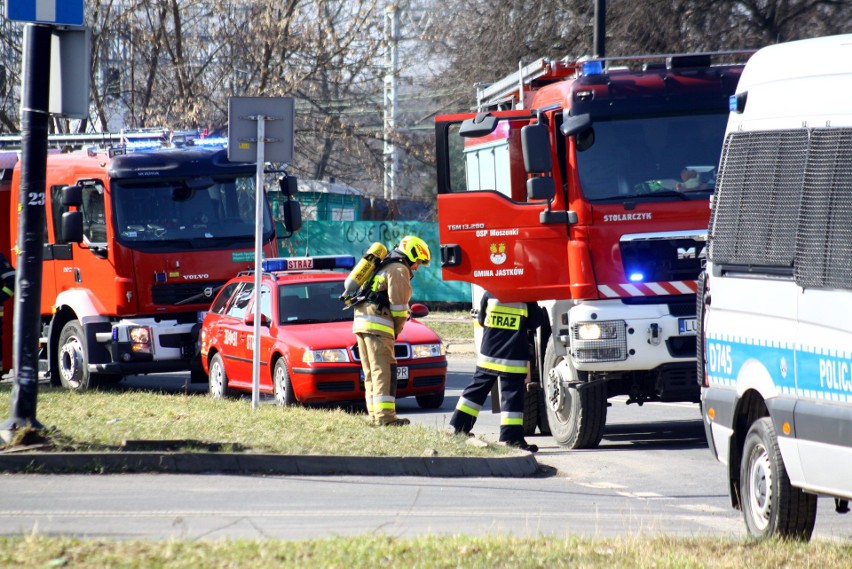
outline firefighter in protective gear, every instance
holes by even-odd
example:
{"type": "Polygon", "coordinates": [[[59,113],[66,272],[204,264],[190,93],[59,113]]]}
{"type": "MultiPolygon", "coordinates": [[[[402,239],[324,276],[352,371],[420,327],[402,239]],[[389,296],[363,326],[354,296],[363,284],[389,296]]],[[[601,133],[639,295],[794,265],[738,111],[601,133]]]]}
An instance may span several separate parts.
{"type": "Polygon", "coordinates": [[[495,383],[499,379],[501,418],[499,440],[505,444],[533,452],[538,450],[537,446],[528,444],[524,439],[523,418],[525,385],[529,370],[529,333],[542,325],[544,317],[537,303],[503,303],[487,292],[482,297],[478,317],[479,324],[484,328],[475,372],[471,384],[465,388],[459,400],[450,422],[456,432],[469,434],[487,397],[495,383]]]}
{"type": "Polygon", "coordinates": [[[428,264],[431,258],[428,246],[420,237],[406,235],[395,248],[382,261],[367,288],[369,292],[354,308],[353,332],[356,336],[364,377],[365,396],[367,409],[372,424],[400,426],[409,424],[410,420],[397,417],[395,404],[397,383],[396,362],[394,347],[396,337],[400,334],[409,315],[409,303],[412,292],[410,281],[421,264],[428,264]]]}
{"type": "Polygon", "coordinates": [[[3,359],[4,355],[2,351],[3,343],[4,311],[4,303],[14,296],[15,278],[15,270],[4,255],[0,252],[0,374],[4,373],[3,359]]]}

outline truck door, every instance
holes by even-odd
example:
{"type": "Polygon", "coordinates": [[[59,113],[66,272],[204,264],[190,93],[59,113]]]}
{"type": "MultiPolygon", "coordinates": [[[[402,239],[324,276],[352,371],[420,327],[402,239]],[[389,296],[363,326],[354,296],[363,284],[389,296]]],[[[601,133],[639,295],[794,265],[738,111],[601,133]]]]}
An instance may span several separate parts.
{"type": "Polygon", "coordinates": [[[463,121],[475,115],[450,115],[436,118],[436,131],[438,178],[438,213],[441,248],[442,277],[447,280],[461,280],[479,285],[504,301],[529,301],[568,297],[568,224],[565,218],[543,219],[543,212],[565,212],[564,200],[559,197],[554,200],[527,199],[527,179],[521,147],[521,128],[531,122],[529,112],[508,111],[491,115],[498,118],[494,130],[473,136],[460,136],[463,121]]]}

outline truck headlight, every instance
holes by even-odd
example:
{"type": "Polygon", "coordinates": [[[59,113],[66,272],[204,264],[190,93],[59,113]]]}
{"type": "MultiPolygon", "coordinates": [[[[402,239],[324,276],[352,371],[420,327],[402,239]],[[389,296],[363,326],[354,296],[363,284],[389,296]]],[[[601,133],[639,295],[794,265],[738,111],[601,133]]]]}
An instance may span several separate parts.
{"type": "Polygon", "coordinates": [[[302,359],[304,363],[334,363],[349,362],[350,360],[346,349],[325,349],[323,350],[313,350],[305,351],[302,359]]]}
{"type": "Polygon", "coordinates": [[[412,358],[416,359],[434,357],[445,355],[445,349],[442,343],[438,343],[436,344],[420,344],[412,345],[412,358]]]}
{"type": "Polygon", "coordinates": [[[133,326],[128,329],[128,337],[131,343],[131,349],[133,352],[146,353],[151,353],[152,351],[151,339],[152,337],[150,328],[146,326],[133,326]]]}
{"type": "Polygon", "coordinates": [[[592,362],[621,361],[627,358],[626,328],[625,321],[596,321],[576,322],[571,325],[571,349],[574,359],[579,362],[591,363],[592,362]]]}

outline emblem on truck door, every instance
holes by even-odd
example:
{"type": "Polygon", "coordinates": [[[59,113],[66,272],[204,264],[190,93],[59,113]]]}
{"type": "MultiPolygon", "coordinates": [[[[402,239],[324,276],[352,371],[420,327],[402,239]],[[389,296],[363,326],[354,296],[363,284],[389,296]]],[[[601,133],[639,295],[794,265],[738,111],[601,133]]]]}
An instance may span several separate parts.
{"type": "Polygon", "coordinates": [[[507,257],[506,252],[505,254],[506,247],[505,243],[492,243],[490,246],[490,259],[493,264],[497,265],[501,265],[506,261],[507,257]]]}

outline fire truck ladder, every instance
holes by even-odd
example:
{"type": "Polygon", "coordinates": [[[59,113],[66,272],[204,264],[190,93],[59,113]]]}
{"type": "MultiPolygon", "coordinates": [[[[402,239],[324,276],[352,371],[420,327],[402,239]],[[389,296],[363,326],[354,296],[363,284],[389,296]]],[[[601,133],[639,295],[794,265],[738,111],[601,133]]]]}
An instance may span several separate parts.
{"type": "Polygon", "coordinates": [[[483,111],[491,109],[503,108],[506,104],[510,108],[523,108],[523,99],[524,87],[536,79],[549,74],[554,61],[546,58],[541,58],[525,66],[519,63],[519,70],[493,83],[479,83],[475,85],[477,102],[476,111],[483,111]]]}

